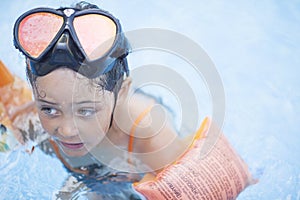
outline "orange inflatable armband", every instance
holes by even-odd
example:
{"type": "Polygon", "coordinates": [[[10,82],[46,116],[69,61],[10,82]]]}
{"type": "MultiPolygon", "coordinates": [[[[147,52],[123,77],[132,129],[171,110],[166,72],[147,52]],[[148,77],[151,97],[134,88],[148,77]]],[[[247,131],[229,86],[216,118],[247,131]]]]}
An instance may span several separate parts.
{"type": "Polygon", "coordinates": [[[29,103],[32,103],[32,93],[30,88],[28,87],[26,82],[17,77],[12,75],[8,70],[4,64],[0,61],[0,78],[1,76],[0,83],[0,101],[2,105],[6,108],[7,114],[10,118],[14,118],[14,115],[20,107],[25,107],[23,106],[29,103]]]}
{"type": "Polygon", "coordinates": [[[0,72],[1,76],[0,83],[0,87],[2,87],[9,84],[13,83],[14,79],[10,72],[7,69],[2,61],[0,59],[0,72]]]}
{"type": "Polygon", "coordinates": [[[255,183],[250,173],[246,164],[234,150],[224,136],[225,135],[221,134],[212,148],[207,155],[200,157],[200,154],[205,141],[207,138],[203,137],[213,125],[207,117],[201,127],[194,137],[194,141],[190,147],[179,160],[165,169],[156,176],[155,180],[153,180],[133,185],[134,189],[145,197],[150,200],[176,199],[187,200],[203,200],[207,199],[230,200],[235,199],[248,185],[255,183]]]}
{"type": "Polygon", "coordinates": [[[34,108],[34,104],[32,98],[32,91],[28,86],[26,82],[17,77],[12,75],[2,61],[0,61],[0,124],[2,128],[1,131],[0,140],[1,144],[0,148],[3,151],[7,150],[9,145],[10,146],[9,150],[13,149],[12,144],[16,145],[15,142],[7,142],[9,141],[13,141],[13,136],[18,142],[23,143],[30,139],[32,140],[36,138],[30,138],[38,132],[43,132],[40,126],[36,110],[34,108]]]}

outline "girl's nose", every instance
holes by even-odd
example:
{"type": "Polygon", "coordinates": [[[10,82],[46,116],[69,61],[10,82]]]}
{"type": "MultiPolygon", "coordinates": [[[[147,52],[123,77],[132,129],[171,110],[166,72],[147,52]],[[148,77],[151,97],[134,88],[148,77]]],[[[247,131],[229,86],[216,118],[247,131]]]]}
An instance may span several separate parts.
{"type": "Polygon", "coordinates": [[[60,135],[65,138],[68,138],[78,136],[79,132],[77,127],[75,123],[74,122],[70,122],[70,120],[66,120],[68,121],[63,121],[60,125],[57,130],[59,135],[60,135]]]}

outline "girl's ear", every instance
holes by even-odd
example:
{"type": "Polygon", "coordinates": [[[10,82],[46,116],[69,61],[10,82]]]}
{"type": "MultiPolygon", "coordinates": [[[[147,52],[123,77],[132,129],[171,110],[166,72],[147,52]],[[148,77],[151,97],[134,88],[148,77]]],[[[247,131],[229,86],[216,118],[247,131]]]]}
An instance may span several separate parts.
{"type": "Polygon", "coordinates": [[[127,77],[122,83],[122,85],[119,91],[118,96],[117,104],[121,104],[126,101],[127,98],[131,87],[132,82],[132,78],[131,77],[127,77]]]}

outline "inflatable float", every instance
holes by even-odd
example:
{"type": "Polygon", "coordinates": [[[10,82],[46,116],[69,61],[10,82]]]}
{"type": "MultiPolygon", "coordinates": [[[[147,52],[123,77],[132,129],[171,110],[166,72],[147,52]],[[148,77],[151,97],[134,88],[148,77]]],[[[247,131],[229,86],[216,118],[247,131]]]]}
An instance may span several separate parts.
{"type": "MultiPolygon", "coordinates": [[[[37,141],[42,140],[46,138],[46,134],[42,129],[38,119],[37,113],[34,107],[34,103],[32,99],[32,92],[27,83],[23,80],[16,76],[13,76],[1,60],[0,61],[0,135],[0,152],[4,152],[12,150],[18,146],[25,146],[27,143],[27,141],[37,141]]],[[[30,151],[32,151],[32,145],[30,151]]],[[[25,150],[29,152],[29,149],[25,150]]]]}
{"type": "MultiPolygon", "coordinates": [[[[216,143],[208,155],[204,157],[199,156],[207,135],[209,129],[216,127],[209,118],[206,118],[195,135],[193,142],[185,153],[176,161],[168,166],[154,177],[146,175],[142,182],[133,183],[132,186],[134,190],[144,198],[152,200],[161,199],[193,199],[197,200],[206,199],[234,199],[249,185],[256,182],[253,180],[246,164],[228,142],[222,133],[216,143]]],[[[23,145],[29,140],[42,140],[46,137],[39,123],[32,99],[32,93],[26,82],[11,74],[4,64],[0,61],[0,138],[0,152],[12,150],[19,145],[23,145]]],[[[33,149],[26,149],[31,153],[33,149]]]]}
{"type": "Polygon", "coordinates": [[[208,132],[209,128],[217,128],[208,117],[202,123],[200,128],[195,135],[193,142],[187,151],[176,161],[167,167],[152,180],[141,183],[134,183],[134,189],[149,199],[181,199],[204,200],[208,199],[225,200],[234,199],[248,186],[257,182],[252,177],[245,162],[241,158],[231,146],[223,134],[221,134],[211,151],[205,157],[199,157],[208,132]]]}

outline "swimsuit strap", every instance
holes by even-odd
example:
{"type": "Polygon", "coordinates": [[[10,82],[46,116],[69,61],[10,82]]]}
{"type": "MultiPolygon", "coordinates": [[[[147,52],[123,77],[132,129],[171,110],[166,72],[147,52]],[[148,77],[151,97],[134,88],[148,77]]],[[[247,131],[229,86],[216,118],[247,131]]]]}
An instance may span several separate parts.
{"type": "Polygon", "coordinates": [[[154,105],[151,105],[149,106],[137,117],[132,126],[130,131],[128,147],[128,151],[129,153],[133,152],[133,146],[134,138],[134,134],[138,125],[149,112],[150,112],[154,105]]]}

